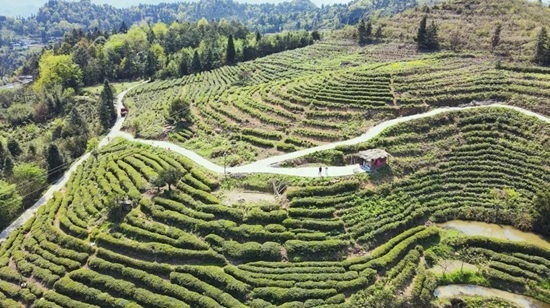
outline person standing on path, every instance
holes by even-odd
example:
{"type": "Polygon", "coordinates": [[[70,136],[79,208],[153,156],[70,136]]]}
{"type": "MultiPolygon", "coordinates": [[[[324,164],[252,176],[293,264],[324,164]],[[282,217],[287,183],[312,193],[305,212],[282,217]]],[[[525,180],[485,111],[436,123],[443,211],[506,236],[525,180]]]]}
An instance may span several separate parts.
{"type": "Polygon", "coordinates": [[[327,177],[328,175],[328,166],[325,166],[325,173],[327,177]]]}
{"type": "Polygon", "coordinates": [[[322,166],[320,166],[319,169],[319,174],[318,172],[319,176],[322,176],[322,166]]]}

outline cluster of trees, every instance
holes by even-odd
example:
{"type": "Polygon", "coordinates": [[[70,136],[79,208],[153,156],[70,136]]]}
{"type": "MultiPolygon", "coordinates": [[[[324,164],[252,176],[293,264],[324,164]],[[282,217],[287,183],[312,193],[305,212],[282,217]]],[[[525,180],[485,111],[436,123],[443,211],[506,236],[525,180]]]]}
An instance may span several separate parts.
{"type": "Polygon", "coordinates": [[[424,16],[421,21],[418,30],[417,35],[414,40],[417,42],[418,50],[423,51],[434,51],[439,50],[439,42],[437,30],[438,30],[433,20],[430,26],[427,26],[427,16],[424,16]]]}
{"type": "Polygon", "coordinates": [[[373,22],[369,21],[365,24],[364,20],[362,18],[357,25],[357,29],[358,39],[359,44],[371,43],[373,40],[373,38],[379,41],[382,37],[382,27],[378,26],[376,31],[373,36],[373,28],[372,23],[373,22]]]}
{"type": "Polygon", "coordinates": [[[306,46],[313,43],[313,38],[320,35],[304,31],[262,36],[259,32],[251,32],[240,23],[223,19],[219,22],[209,22],[204,18],[196,23],[186,23],[174,22],[169,25],[160,22],[153,25],[142,23],[129,28],[124,22],[114,32],[73,30],[65,34],[63,40],[56,44],[49,50],[44,51],[40,57],[34,57],[23,67],[22,72],[35,75],[39,74],[35,84],[35,90],[48,89],[55,85],[62,85],[63,89],[72,88],[77,91],[82,84],[89,85],[100,83],[105,79],[118,80],[141,78],[172,78],[209,70],[225,65],[248,60],[278,52],[306,46]]]}
{"type": "Polygon", "coordinates": [[[548,36],[547,30],[543,27],[540,31],[537,37],[537,40],[534,60],[537,64],[546,66],[550,65],[550,42],[548,36]]]}
{"type": "Polygon", "coordinates": [[[154,23],[161,22],[167,23],[175,20],[196,22],[204,17],[208,20],[217,20],[224,18],[241,22],[251,29],[266,33],[279,32],[283,30],[332,28],[355,24],[362,18],[375,12],[381,15],[394,14],[416,6],[418,1],[398,0],[380,0],[368,2],[358,0],[345,4],[323,5],[319,8],[309,0],[298,0],[275,4],[268,3],[258,4],[241,3],[231,0],[203,0],[195,2],[171,3],[163,3],[154,5],[142,4],[128,8],[118,9],[109,5],[95,5],[90,0],[70,1],[49,0],[35,15],[28,18],[0,17],[0,26],[10,30],[19,35],[39,37],[46,43],[50,37],[61,37],[65,32],[70,31],[74,28],[109,30],[116,28],[124,21],[128,24],[138,23],[144,20],[149,20],[154,23]]]}
{"type": "MultiPolygon", "coordinates": [[[[298,0],[275,4],[257,4],[241,3],[230,0],[205,0],[180,3],[163,3],[156,5],[141,5],[123,9],[118,9],[109,5],[95,5],[90,0],[72,1],[51,0],[39,9],[38,13],[28,18],[0,17],[0,27],[14,34],[3,38],[7,40],[16,40],[24,37],[31,38],[46,44],[55,42],[74,29],[82,29],[86,32],[118,31],[121,24],[131,25],[146,20],[152,23],[162,22],[168,24],[175,20],[191,22],[197,22],[203,18],[209,21],[219,21],[223,18],[241,23],[253,31],[264,33],[275,33],[287,30],[339,29],[346,25],[353,25],[366,16],[376,14],[381,16],[395,14],[416,6],[417,0],[380,0],[369,2],[358,0],[345,4],[323,5],[317,8],[310,0],[298,0]]],[[[8,73],[17,67],[6,61],[5,65],[0,63],[8,73]]],[[[11,50],[8,55],[16,54],[19,60],[23,56],[19,51],[11,50]]]]}
{"type": "MultiPolygon", "coordinates": [[[[63,90],[61,84],[48,89],[44,89],[38,92],[26,87],[11,91],[0,92],[0,123],[2,123],[0,141],[0,199],[4,196],[9,196],[9,202],[0,202],[0,208],[3,214],[0,224],[0,228],[4,227],[23,210],[29,207],[36,201],[47,186],[60,178],[72,161],[83,154],[87,148],[88,140],[100,131],[94,132],[92,128],[95,120],[89,117],[85,117],[81,114],[82,108],[72,90],[63,90]]],[[[95,112],[95,106],[86,106],[91,109],[95,112]]]]}

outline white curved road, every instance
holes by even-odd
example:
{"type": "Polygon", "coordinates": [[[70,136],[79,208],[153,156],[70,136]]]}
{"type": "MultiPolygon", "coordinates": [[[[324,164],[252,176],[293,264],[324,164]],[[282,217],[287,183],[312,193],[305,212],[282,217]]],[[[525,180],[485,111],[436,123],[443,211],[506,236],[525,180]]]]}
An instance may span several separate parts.
{"type": "MultiPolygon", "coordinates": [[[[422,114],[411,115],[386,121],[369,129],[366,133],[358,137],[340,142],[331,143],[257,161],[247,165],[227,168],[227,172],[236,173],[261,173],[278,174],[305,177],[318,177],[318,167],[294,168],[279,168],[274,165],[281,162],[299,157],[319,151],[332,149],[341,145],[351,145],[368,141],[376,136],[389,127],[404,122],[424,118],[451,111],[478,108],[501,107],[515,110],[527,115],[535,117],[544,122],[550,123],[550,118],[519,107],[497,104],[480,106],[443,108],[435,109],[422,114]]],[[[125,118],[120,118],[120,110],[123,98],[129,89],[117,95],[117,121],[106,137],[102,139],[98,147],[103,147],[115,138],[120,137],[133,141],[161,147],[185,156],[205,168],[216,173],[224,173],[224,167],[215,164],[195,153],[182,147],[166,141],[161,141],[137,139],[125,132],[120,131],[125,118]]],[[[39,200],[8,227],[0,233],[0,240],[7,238],[15,229],[22,225],[35,214],[39,207],[52,198],[54,192],[59,191],[66,183],[72,174],[82,162],[89,158],[90,153],[86,153],[73,164],[65,173],[39,200]]],[[[360,171],[356,164],[348,166],[333,166],[328,168],[328,175],[333,177],[352,175],[360,171]]],[[[325,169],[322,174],[325,176],[325,169]]]]}
{"type": "MultiPolygon", "coordinates": [[[[250,164],[236,167],[228,167],[226,172],[247,174],[254,173],[263,173],[278,174],[305,177],[318,177],[318,167],[286,168],[280,168],[276,166],[279,163],[304,156],[315,152],[332,149],[342,145],[352,145],[365,142],[379,135],[382,131],[391,126],[416,119],[424,118],[447,112],[477,108],[501,107],[518,111],[529,116],[533,116],[546,123],[550,123],[550,118],[519,107],[499,104],[488,104],[488,105],[465,107],[450,107],[434,109],[425,113],[402,117],[386,121],[371,128],[361,136],[347,140],[318,146],[294,152],[268,158],[260,160],[250,164]]],[[[165,148],[178,153],[187,157],[203,167],[215,173],[224,173],[224,168],[211,162],[192,151],[186,149],[170,142],[150,140],[137,139],[126,133],[120,131],[115,135],[129,140],[148,144],[165,148]]],[[[361,172],[356,164],[347,166],[329,166],[328,171],[329,176],[347,176],[361,172]]],[[[325,176],[325,171],[323,167],[323,176],[325,176]]]]}

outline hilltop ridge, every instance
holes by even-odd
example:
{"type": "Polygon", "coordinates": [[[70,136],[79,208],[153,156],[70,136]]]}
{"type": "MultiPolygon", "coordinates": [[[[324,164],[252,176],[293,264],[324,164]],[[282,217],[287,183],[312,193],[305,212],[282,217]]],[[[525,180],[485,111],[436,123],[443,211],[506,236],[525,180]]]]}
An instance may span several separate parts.
{"type": "Polygon", "coordinates": [[[542,27],[550,27],[550,10],[547,6],[522,0],[452,0],[431,6],[422,6],[411,9],[387,18],[382,18],[375,21],[375,26],[379,24],[383,26],[383,33],[386,37],[406,42],[413,43],[420,20],[423,16],[427,16],[429,23],[434,22],[438,27],[442,48],[456,50],[492,50],[491,41],[498,23],[502,25],[502,31],[500,35],[500,42],[493,52],[498,55],[518,57],[524,59],[533,56],[536,36],[542,27]]]}

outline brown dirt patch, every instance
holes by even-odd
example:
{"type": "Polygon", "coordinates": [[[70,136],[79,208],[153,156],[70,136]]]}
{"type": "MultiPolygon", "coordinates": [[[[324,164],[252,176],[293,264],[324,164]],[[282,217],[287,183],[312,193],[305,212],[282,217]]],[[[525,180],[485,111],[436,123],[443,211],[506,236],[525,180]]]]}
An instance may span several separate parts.
{"type": "Polygon", "coordinates": [[[271,194],[259,192],[247,192],[231,191],[224,194],[222,199],[224,203],[236,204],[243,203],[253,203],[265,201],[273,202],[276,201],[275,196],[271,194]]]}
{"type": "Polygon", "coordinates": [[[462,268],[463,270],[478,271],[478,267],[474,265],[457,260],[441,260],[439,263],[429,270],[437,274],[447,273],[451,273],[461,269],[462,268]]]}

